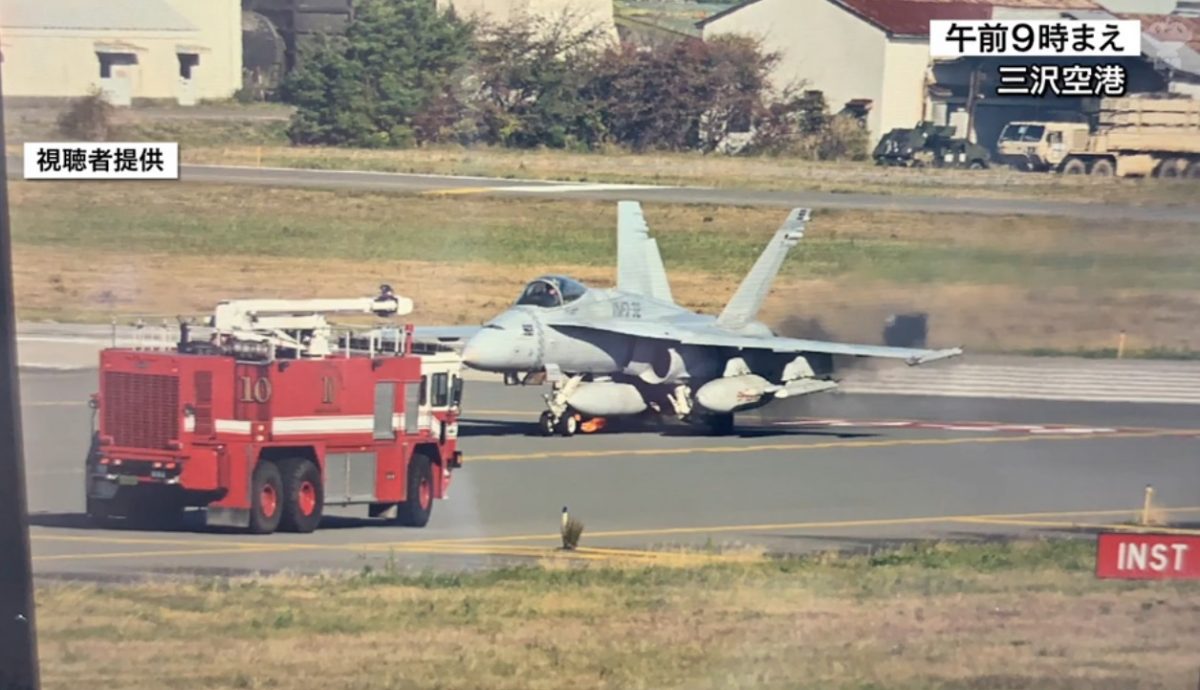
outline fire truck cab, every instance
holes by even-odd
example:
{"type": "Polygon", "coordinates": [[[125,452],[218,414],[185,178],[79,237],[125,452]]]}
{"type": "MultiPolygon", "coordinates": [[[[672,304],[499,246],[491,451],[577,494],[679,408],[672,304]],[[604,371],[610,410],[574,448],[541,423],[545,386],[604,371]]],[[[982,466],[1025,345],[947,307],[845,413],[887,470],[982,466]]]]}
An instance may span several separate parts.
{"type": "Polygon", "coordinates": [[[462,399],[461,358],[454,352],[415,353],[411,327],[378,326],[369,330],[335,329],[325,319],[329,313],[369,313],[381,318],[411,313],[411,300],[397,296],[385,285],[376,298],[337,300],[255,300],[222,302],[208,321],[206,333],[181,322],[177,343],[141,341],[129,347],[109,347],[100,353],[99,392],[92,396],[94,440],[86,461],[87,514],[98,524],[169,525],[189,507],[204,507],[207,525],[242,528],[261,535],[279,530],[310,532],[317,528],[326,506],[366,506],[371,517],[385,516],[398,523],[422,528],[429,521],[434,499],[446,498],[453,471],[463,463],[457,447],[458,417],[462,399]]]}

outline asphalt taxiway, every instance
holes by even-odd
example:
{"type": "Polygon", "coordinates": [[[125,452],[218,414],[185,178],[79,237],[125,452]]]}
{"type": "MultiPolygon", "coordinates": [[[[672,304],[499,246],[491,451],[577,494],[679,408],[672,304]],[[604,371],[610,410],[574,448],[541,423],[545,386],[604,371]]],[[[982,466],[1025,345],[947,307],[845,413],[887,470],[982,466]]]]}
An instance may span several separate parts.
{"type": "Polygon", "coordinates": [[[533,435],[540,390],[473,381],[468,387],[462,444],[467,463],[455,476],[450,499],[436,504],[430,526],[411,530],[368,519],[352,510],[330,515],[316,534],[254,536],[193,528],[172,532],[95,530],[83,521],[82,457],[88,441],[91,410],[84,404],[95,383],[95,371],[22,373],[22,397],[35,571],[43,575],[127,576],[161,572],[241,572],[359,568],[388,562],[413,567],[459,567],[540,557],[658,559],[643,550],[686,545],[745,545],[779,551],[843,548],[913,538],[974,536],[1093,528],[1134,519],[1147,484],[1155,485],[1155,504],[1184,529],[1200,522],[1200,425],[1196,406],[830,394],[777,404],[763,413],[743,415],[738,435],[718,439],[682,427],[549,438],[533,435]],[[556,556],[558,517],[564,505],[586,524],[582,551],[556,556]]]}

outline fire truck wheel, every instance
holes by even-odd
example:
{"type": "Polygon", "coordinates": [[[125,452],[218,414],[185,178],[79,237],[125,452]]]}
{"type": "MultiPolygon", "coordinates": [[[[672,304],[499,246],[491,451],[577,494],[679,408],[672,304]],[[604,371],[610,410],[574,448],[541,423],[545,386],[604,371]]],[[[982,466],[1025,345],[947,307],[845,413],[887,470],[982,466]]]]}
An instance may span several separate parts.
{"type": "Polygon", "coordinates": [[[249,530],[256,534],[270,534],[278,528],[283,511],[284,493],[281,474],[278,467],[274,462],[263,460],[258,463],[253,475],[251,485],[251,502],[249,530]]]}
{"type": "Polygon", "coordinates": [[[399,524],[412,527],[424,527],[428,522],[431,514],[433,501],[433,468],[430,459],[425,455],[419,452],[413,454],[408,467],[406,501],[398,505],[395,522],[399,524]]]}
{"type": "Polygon", "coordinates": [[[312,533],[321,522],[323,503],[323,487],[319,470],[313,462],[304,458],[295,458],[280,463],[283,483],[283,494],[286,498],[280,523],[281,530],[303,533],[312,533]]]}

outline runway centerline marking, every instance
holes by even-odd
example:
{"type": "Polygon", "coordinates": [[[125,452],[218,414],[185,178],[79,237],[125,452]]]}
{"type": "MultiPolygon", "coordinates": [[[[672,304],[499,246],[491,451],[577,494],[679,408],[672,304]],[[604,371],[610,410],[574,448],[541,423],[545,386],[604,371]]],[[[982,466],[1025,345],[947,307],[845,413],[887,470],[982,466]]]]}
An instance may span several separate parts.
{"type": "Polygon", "coordinates": [[[629,456],[683,455],[698,453],[713,454],[740,454],[769,451],[793,451],[858,448],[871,448],[1006,443],[1028,443],[1052,441],[1101,441],[1117,439],[1165,437],[1197,435],[1198,430],[1171,430],[1167,431],[1137,432],[1085,435],[1079,434],[1011,435],[968,438],[890,439],[883,440],[831,441],[825,442],[687,447],[564,451],[548,451],[539,453],[478,455],[467,457],[467,463],[537,461],[553,459],[572,459],[629,456]]]}

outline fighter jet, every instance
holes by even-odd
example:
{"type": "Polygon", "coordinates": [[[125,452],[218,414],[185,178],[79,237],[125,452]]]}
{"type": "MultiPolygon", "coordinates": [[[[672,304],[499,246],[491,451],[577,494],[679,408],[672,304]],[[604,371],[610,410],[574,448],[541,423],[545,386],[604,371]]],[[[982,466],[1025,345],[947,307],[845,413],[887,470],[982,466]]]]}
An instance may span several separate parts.
{"type": "Polygon", "coordinates": [[[675,303],[656,241],[651,237],[639,203],[626,200],[618,204],[617,281],[614,289],[590,288],[564,275],[544,275],[529,282],[513,306],[488,322],[465,342],[462,353],[465,363],[474,369],[504,374],[507,383],[548,381],[553,385],[538,423],[543,434],[570,436],[592,420],[649,412],[675,416],[686,422],[708,426],[716,434],[732,433],[735,414],[763,406],[772,401],[834,389],[838,384],[830,378],[832,355],[895,358],[914,366],[962,354],[961,348],[931,350],[842,343],[779,337],[756,317],[789,250],[800,242],[811,214],[808,209],[793,209],[720,314],[714,317],[691,311],[675,303]]]}

